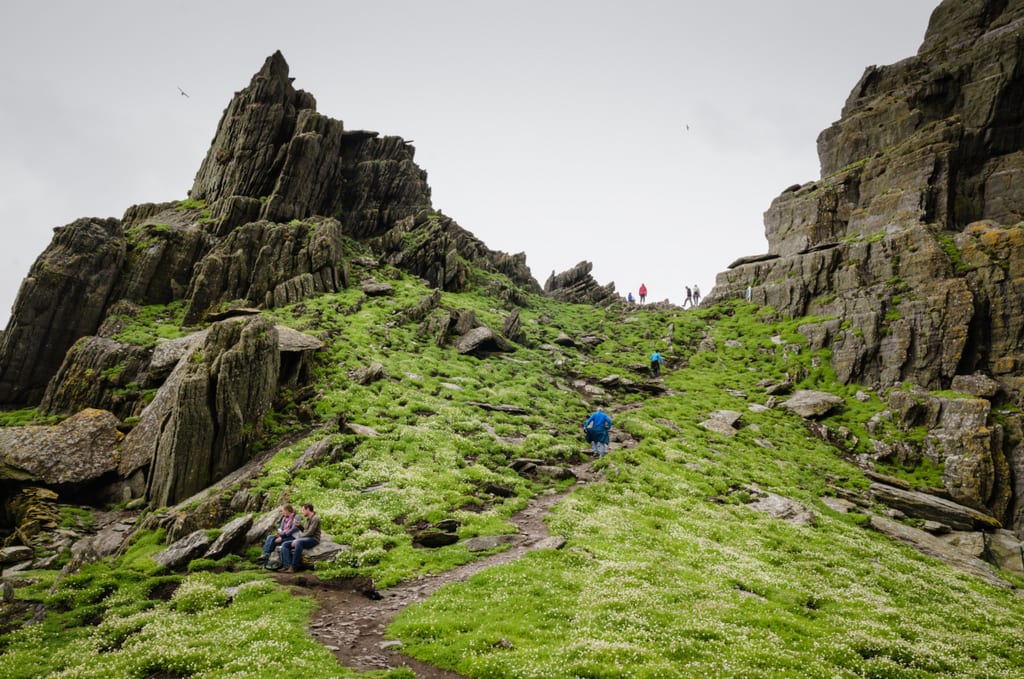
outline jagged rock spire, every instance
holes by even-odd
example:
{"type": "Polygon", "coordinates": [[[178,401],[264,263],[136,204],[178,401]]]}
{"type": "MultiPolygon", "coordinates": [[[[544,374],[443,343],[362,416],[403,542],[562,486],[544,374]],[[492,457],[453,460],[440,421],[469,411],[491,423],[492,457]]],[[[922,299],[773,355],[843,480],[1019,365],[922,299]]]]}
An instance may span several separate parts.
{"type": "Polygon", "coordinates": [[[252,78],[248,87],[236,93],[223,114],[210,148],[196,176],[190,195],[193,199],[206,201],[220,217],[230,217],[226,230],[238,224],[262,218],[274,221],[286,221],[315,214],[330,215],[337,204],[341,188],[343,123],[317,113],[315,99],[311,94],[293,87],[288,64],[278,50],[266,59],[262,67],[252,78]]]}

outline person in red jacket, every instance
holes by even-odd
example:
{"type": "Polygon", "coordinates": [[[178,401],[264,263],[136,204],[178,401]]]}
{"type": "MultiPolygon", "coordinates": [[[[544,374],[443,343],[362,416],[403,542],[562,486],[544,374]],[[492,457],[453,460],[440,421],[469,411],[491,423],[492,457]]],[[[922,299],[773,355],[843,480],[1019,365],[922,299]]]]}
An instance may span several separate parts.
{"type": "Polygon", "coordinates": [[[644,304],[647,293],[646,285],[642,283],[639,289],[639,298],[640,304],[644,304]]]}

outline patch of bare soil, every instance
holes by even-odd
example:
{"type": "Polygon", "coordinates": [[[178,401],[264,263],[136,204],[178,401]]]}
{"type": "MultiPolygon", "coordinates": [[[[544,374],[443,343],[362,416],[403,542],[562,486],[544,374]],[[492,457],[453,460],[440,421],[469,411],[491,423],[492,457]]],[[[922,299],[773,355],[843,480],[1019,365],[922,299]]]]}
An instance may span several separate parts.
{"type": "Polygon", "coordinates": [[[509,521],[518,527],[520,539],[503,552],[485,557],[447,572],[423,577],[378,592],[368,579],[322,580],[309,571],[294,574],[278,573],[279,580],[315,597],[320,606],[310,625],[310,634],[334,652],[339,663],[346,667],[362,671],[380,670],[408,667],[421,679],[445,679],[458,678],[462,675],[426,664],[401,654],[400,644],[383,638],[387,626],[406,606],[423,601],[442,585],[462,581],[489,567],[514,561],[537,546],[548,534],[544,518],[547,512],[579,485],[600,480],[600,475],[592,471],[589,460],[571,467],[579,482],[562,493],[542,494],[532,499],[525,508],[511,517],[509,521]]]}

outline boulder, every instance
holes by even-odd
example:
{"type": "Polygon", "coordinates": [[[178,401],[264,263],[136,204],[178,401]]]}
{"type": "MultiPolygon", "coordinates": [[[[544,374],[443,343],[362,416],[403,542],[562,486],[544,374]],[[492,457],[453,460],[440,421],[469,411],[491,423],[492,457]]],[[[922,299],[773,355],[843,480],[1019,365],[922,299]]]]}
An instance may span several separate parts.
{"type": "Polygon", "coordinates": [[[413,547],[436,548],[451,545],[459,541],[458,534],[442,531],[432,527],[414,532],[412,537],[413,547]]]}
{"type": "Polygon", "coordinates": [[[966,555],[958,549],[949,547],[944,541],[922,530],[874,515],[870,520],[870,527],[929,556],[941,560],[957,570],[976,576],[991,584],[1001,587],[1008,588],[1011,584],[999,577],[989,564],[979,558],[966,555]]]}
{"type": "Polygon", "coordinates": [[[21,545],[14,545],[16,546],[0,547],[0,566],[5,566],[11,564],[18,563],[31,560],[34,556],[32,548],[21,545]]]}
{"type": "Polygon", "coordinates": [[[118,446],[123,437],[117,428],[119,421],[113,414],[103,410],[85,409],[56,425],[0,428],[0,479],[35,482],[47,484],[78,484],[94,481],[118,469],[118,446]]]}
{"type": "Polygon", "coordinates": [[[131,416],[142,397],[141,383],[147,379],[146,368],[149,362],[149,352],[140,347],[104,337],[92,336],[82,338],[69,349],[60,367],[50,381],[39,405],[39,413],[61,415],[77,412],[85,408],[97,408],[110,411],[122,419],[131,416]]]}
{"type": "Polygon", "coordinates": [[[457,340],[455,347],[460,354],[483,354],[491,352],[509,352],[515,350],[515,346],[486,326],[480,326],[468,331],[457,340]]]}
{"type": "Polygon", "coordinates": [[[748,490],[754,498],[747,506],[752,509],[765,513],[772,517],[781,519],[797,525],[809,526],[814,524],[815,516],[813,512],[794,500],[749,486],[748,490]]]}
{"type": "Polygon", "coordinates": [[[992,561],[1001,569],[1009,572],[1019,577],[1024,576],[1024,544],[1010,531],[1001,529],[986,534],[986,547],[992,561]]]}
{"type": "Polygon", "coordinates": [[[152,557],[157,564],[171,570],[177,569],[186,566],[191,561],[202,556],[210,546],[210,540],[202,530],[197,530],[192,533],[178,540],[168,547],[152,557]]]}
{"type": "Polygon", "coordinates": [[[708,419],[701,422],[700,426],[710,431],[712,431],[726,437],[731,437],[738,433],[736,429],[726,421],[720,419],[709,417],[708,419]]]}
{"type": "Polygon", "coordinates": [[[825,415],[844,402],[843,398],[830,393],[810,390],[801,390],[792,394],[787,400],[782,403],[783,407],[805,418],[815,418],[825,415]]]}
{"type": "Polygon", "coordinates": [[[349,378],[358,385],[365,385],[389,377],[382,364],[375,362],[369,365],[363,366],[354,370],[349,372],[349,378]]]}
{"type": "Polygon", "coordinates": [[[900,510],[910,517],[934,521],[945,524],[956,530],[992,529],[1001,527],[998,521],[989,515],[949,500],[924,493],[906,490],[879,483],[872,483],[869,490],[878,502],[900,510]]]}
{"type": "Polygon", "coordinates": [[[999,382],[986,375],[980,373],[976,373],[971,375],[955,375],[952,380],[951,387],[953,391],[965,393],[979,398],[991,400],[999,393],[1001,386],[999,382]]]}
{"type": "Polygon", "coordinates": [[[373,297],[392,296],[394,293],[394,288],[390,283],[370,282],[365,284],[361,287],[361,291],[368,297],[373,297]]]}
{"type": "Polygon", "coordinates": [[[252,514],[246,514],[233,519],[221,529],[221,533],[206,550],[204,558],[216,560],[244,545],[248,529],[252,526],[253,518],[252,514]]]}
{"type": "Polygon", "coordinates": [[[319,562],[330,562],[335,560],[340,553],[353,551],[350,546],[337,544],[328,534],[323,534],[319,543],[313,547],[303,549],[302,558],[304,564],[311,566],[319,562]]]}

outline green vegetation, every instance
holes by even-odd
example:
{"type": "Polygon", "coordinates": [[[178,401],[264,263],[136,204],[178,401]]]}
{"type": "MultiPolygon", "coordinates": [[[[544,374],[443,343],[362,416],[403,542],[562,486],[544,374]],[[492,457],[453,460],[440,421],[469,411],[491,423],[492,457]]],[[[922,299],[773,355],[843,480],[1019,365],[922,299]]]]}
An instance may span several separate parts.
{"type": "Polygon", "coordinates": [[[942,234],[938,236],[938,240],[942,248],[949,258],[957,274],[962,275],[971,269],[964,260],[962,255],[956,244],[954,235],[948,234],[942,234]]]}
{"type": "Polygon", "coordinates": [[[161,339],[173,339],[185,336],[187,332],[182,328],[182,322],[186,308],[182,300],[165,305],[152,305],[139,307],[110,318],[119,321],[123,324],[123,329],[113,337],[118,341],[145,347],[152,347],[161,339]]]}
{"type": "Polygon", "coordinates": [[[7,411],[0,411],[0,427],[11,427],[31,425],[36,425],[53,424],[59,422],[62,418],[58,416],[48,415],[41,415],[36,408],[30,408],[7,411]]]}
{"type": "MultiPolygon", "coordinates": [[[[733,301],[708,309],[662,312],[570,305],[523,293],[520,319],[528,341],[511,353],[476,358],[437,345],[436,324],[451,310],[468,311],[499,330],[510,309],[494,292],[512,286],[503,276],[477,274],[471,293],[443,293],[441,307],[412,322],[404,314],[432,293],[417,279],[384,268],[373,273],[394,285],[393,296],[366,298],[357,288],[321,296],[272,312],[278,322],[325,339],[314,374],[317,399],[285,404],[263,422],[263,448],[294,439],[268,462],[249,493],[267,492],[273,502],[313,502],[334,541],[352,547],[333,563],[317,566],[319,577],[367,576],[382,588],[478,559],[460,543],[437,549],[413,548],[411,533],[418,527],[454,517],[461,538],[510,533],[509,517],[534,495],[566,485],[521,477],[508,464],[520,456],[566,465],[586,455],[579,427],[596,402],[605,405],[629,443],[593,465],[605,479],[579,487],[551,512],[549,530],[569,541],[563,550],[540,550],[447,587],[401,614],[388,631],[413,656],[471,677],[1016,677],[1024,663],[1024,600],[865,529],[867,514],[835,512],[821,498],[865,489],[869,481],[843,456],[870,451],[870,439],[913,440],[916,435],[877,417],[871,434],[866,425],[887,406],[876,394],[856,399],[857,385],[838,385],[825,352],[810,352],[797,328],[823,319],[780,320],[774,309],[733,301]],[[845,451],[809,435],[802,419],[780,408],[750,408],[768,403],[767,384],[783,381],[844,396],[844,406],[822,421],[833,431],[847,431],[845,451]],[[760,489],[790,498],[815,512],[813,526],[797,526],[746,506],[760,489]],[[715,410],[734,410],[742,415],[736,435],[729,439],[700,425],[715,410]],[[649,384],[644,359],[655,348],[666,358],[663,393],[629,388],[649,384]],[[292,473],[295,461],[317,442],[329,451],[320,463],[292,473]],[[361,385],[351,375],[372,362],[384,366],[384,378],[361,385]],[[551,346],[557,333],[594,338],[584,349],[551,346]],[[340,419],[375,430],[375,437],[317,426],[340,419]],[[522,407],[526,414],[487,410],[479,403],[522,407]],[[300,409],[317,425],[301,424],[300,409]]],[[[406,669],[387,674],[346,671],[305,631],[313,602],[274,582],[240,557],[193,561],[186,573],[165,574],[151,558],[165,546],[163,531],[140,531],[127,553],[58,580],[55,572],[32,573],[33,585],[16,590],[19,600],[47,604],[44,620],[0,635],[0,677],[120,677],[411,676],[406,669]]],[[[181,306],[147,307],[128,319],[123,334],[146,346],[169,327],[180,333],[181,306]]],[[[913,469],[883,468],[921,485],[934,485],[942,470],[924,463],[913,469]]]]}
{"type": "Polygon", "coordinates": [[[202,210],[206,208],[206,203],[204,200],[186,199],[177,201],[176,205],[176,209],[181,210],[192,210],[190,209],[202,210]]]}

